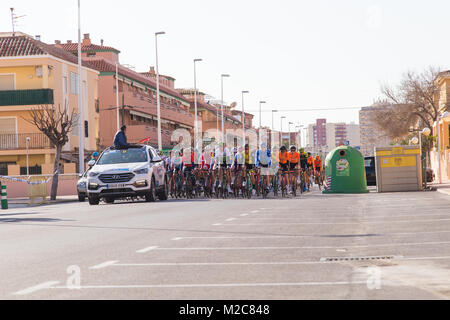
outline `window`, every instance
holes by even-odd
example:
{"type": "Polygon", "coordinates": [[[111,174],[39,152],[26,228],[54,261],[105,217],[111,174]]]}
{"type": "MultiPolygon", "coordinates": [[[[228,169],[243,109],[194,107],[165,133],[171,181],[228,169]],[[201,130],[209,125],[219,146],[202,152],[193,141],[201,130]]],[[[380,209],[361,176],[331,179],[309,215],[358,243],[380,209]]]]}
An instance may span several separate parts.
{"type": "Polygon", "coordinates": [[[70,74],[70,78],[71,94],[79,95],[78,94],[78,74],[71,72],[70,74]]]}
{"type": "Polygon", "coordinates": [[[3,149],[9,149],[16,148],[18,144],[16,128],[16,118],[8,117],[0,117],[0,150],[3,149]]]}
{"type": "Polygon", "coordinates": [[[68,93],[68,84],[67,80],[68,82],[67,76],[64,76],[63,79],[63,93],[66,94],[68,93]]]}
{"type": "Polygon", "coordinates": [[[89,137],[89,130],[88,121],[84,121],[85,135],[86,139],[87,138],[89,137]]]}
{"type": "Polygon", "coordinates": [[[14,74],[0,74],[0,90],[15,90],[15,83],[14,78],[15,78],[14,74]]]}

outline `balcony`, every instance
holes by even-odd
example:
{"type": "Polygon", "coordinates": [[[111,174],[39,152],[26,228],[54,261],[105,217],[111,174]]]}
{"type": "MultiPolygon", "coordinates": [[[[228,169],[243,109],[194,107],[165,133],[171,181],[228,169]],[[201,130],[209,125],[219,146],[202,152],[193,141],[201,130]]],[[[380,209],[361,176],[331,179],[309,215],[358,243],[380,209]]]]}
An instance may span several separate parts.
{"type": "Polygon", "coordinates": [[[32,150],[37,149],[51,149],[55,147],[51,143],[48,137],[41,133],[33,133],[29,134],[0,134],[0,150],[25,150],[27,146],[27,138],[30,138],[28,144],[28,149],[32,150]]]}
{"type": "Polygon", "coordinates": [[[53,90],[51,89],[34,89],[30,90],[16,90],[0,91],[0,106],[12,106],[35,105],[45,105],[54,103],[53,90]]]}

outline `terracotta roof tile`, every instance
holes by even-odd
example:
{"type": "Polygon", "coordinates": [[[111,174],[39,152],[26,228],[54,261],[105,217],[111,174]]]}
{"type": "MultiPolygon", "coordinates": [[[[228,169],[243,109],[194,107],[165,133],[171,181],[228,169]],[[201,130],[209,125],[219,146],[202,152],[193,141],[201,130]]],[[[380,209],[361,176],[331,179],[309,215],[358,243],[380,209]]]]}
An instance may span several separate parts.
{"type": "MultiPolygon", "coordinates": [[[[77,57],[70,53],[62,49],[44,43],[40,41],[34,39],[28,36],[9,36],[5,37],[0,37],[0,57],[15,57],[37,55],[50,55],[63,60],[76,64],[78,63],[77,57]]],[[[82,62],[83,66],[87,67],[92,68],[87,62],[82,62]]]]}
{"type": "MultiPolygon", "coordinates": [[[[113,51],[117,53],[120,53],[120,51],[112,47],[107,46],[103,46],[92,44],[82,44],[81,51],[84,52],[105,51],[113,51]]],[[[76,53],[78,52],[78,43],[66,43],[62,44],[54,44],[51,46],[57,47],[69,52],[76,53]]]]}

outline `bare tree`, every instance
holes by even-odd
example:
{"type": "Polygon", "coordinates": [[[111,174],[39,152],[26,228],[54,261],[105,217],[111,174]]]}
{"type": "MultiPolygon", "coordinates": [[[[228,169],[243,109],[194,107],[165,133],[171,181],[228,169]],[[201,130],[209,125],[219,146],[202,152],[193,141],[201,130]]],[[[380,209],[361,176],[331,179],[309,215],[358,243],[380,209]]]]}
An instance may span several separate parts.
{"type": "Polygon", "coordinates": [[[23,118],[28,122],[34,125],[44,134],[48,137],[51,143],[55,146],[56,150],[51,191],[51,199],[56,201],[59,177],[59,164],[63,147],[69,140],[69,134],[71,131],[73,126],[74,110],[69,114],[68,108],[67,104],[63,109],[59,106],[57,109],[54,105],[50,106],[47,105],[34,108],[29,112],[31,118],[23,118]]]}
{"type": "MultiPolygon", "coordinates": [[[[433,124],[438,119],[440,107],[439,104],[439,87],[436,80],[440,72],[440,68],[429,67],[428,69],[419,74],[411,71],[407,72],[403,77],[398,86],[394,88],[387,86],[383,86],[381,90],[387,101],[394,105],[391,109],[390,116],[394,119],[399,120],[403,119],[404,125],[417,126],[421,129],[428,128],[433,131],[433,124]]],[[[396,122],[398,127],[394,130],[399,134],[406,135],[408,132],[402,123],[396,122]]]]}

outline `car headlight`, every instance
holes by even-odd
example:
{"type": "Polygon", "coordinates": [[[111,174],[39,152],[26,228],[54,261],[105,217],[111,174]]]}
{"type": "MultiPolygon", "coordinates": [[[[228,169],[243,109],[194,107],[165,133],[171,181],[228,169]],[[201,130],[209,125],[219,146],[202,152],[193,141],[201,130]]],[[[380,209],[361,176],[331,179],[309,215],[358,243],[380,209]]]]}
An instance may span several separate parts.
{"type": "Polygon", "coordinates": [[[142,168],[144,169],[139,169],[134,171],[134,173],[139,175],[144,174],[148,174],[148,168],[142,168]]]}
{"type": "Polygon", "coordinates": [[[89,175],[91,177],[97,177],[99,174],[100,173],[94,172],[90,172],[89,175]]]}

